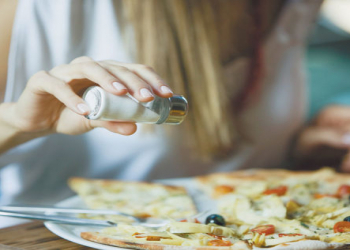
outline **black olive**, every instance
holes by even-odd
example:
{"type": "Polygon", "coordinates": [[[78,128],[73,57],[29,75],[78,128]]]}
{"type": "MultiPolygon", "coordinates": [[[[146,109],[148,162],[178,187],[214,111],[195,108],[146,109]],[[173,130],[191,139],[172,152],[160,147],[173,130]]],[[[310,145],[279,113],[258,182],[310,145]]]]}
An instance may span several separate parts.
{"type": "Polygon", "coordinates": [[[350,222],[350,216],[348,216],[344,218],[344,221],[350,222]]]}
{"type": "Polygon", "coordinates": [[[224,217],[220,215],[216,214],[213,214],[209,215],[206,219],[205,223],[208,224],[213,223],[211,224],[216,224],[220,226],[225,226],[226,224],[224,217]]]}

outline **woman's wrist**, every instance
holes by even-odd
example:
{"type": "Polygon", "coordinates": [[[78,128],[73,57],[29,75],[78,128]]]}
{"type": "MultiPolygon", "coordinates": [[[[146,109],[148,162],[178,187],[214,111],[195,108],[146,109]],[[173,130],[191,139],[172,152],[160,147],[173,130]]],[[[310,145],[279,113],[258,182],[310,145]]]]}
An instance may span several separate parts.
{"type": "Polygon", "coordinates": [[[6,131],[6,133],[2,133],[3,135],[7,134],[7,137],[12,138],[19,136],[20,136],[21,132],[19,128],[15,126],[16,122],[14,118],[15,117],[14,108],[15,103],[3,103],[1,104],[0,105],[0,126],[2,131],[6,131]]]}
{"type": "Polygon", "coordinates": [[[45,133],[41,132],[30,132],[22,130],[19,124],[19,120],[16,116],[15,107],[16,103],[2,103],[0,106],[0,132],[1,130],[0,137],[0,154],[16,146],[31,140],[45,135],[45,133]]]}

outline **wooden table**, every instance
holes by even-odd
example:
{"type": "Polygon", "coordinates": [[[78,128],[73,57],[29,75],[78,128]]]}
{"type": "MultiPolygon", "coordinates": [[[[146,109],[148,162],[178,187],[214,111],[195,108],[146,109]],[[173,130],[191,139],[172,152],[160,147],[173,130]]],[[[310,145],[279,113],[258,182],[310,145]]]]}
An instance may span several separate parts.
{"type": "Polygon", "coordinates": [[[44,226],[42,222],[33,222],[6,228],[0,229],[0,250],[20,250],[24,249],[35,250],[75,250],[87,250],[94,249],[87,247],[83,246],[67,241],[52,233],[44,226]]]}

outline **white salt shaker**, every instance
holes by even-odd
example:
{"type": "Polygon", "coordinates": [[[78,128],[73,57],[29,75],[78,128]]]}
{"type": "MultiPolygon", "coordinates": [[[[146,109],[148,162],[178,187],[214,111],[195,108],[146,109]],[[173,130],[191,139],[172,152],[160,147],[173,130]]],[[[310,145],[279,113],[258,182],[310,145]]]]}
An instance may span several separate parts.
{"type": "Polygon", "coordinates": [[[169,98],[162,98],[158,96],[155,96],[154,100],[150,102],[140,102],[130,95],[117,96],[110,93],[100,87],[94,86],[89,88],[83,93],[83,98],[91,110],[90,114],[86,116],[88,119],[95,120],[120,121],[127,121],[140,123],[161,124],[179,124],[183,121],[187,114],[188,106],[187,100],[182,95],[175,95],[169,98]]]}

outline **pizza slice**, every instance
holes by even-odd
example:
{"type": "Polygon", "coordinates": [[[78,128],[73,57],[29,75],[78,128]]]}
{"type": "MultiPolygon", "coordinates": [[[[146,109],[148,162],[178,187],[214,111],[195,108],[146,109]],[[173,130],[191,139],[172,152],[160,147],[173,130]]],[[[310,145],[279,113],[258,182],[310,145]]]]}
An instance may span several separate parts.
{"type": "MultiPolygon", "coordinates": [[[[111,180],[104,180],[77,178],[71,178],[68,183],[71,189],[75,191],[83,200],[88,207],[92,209],[108,209],[115,210],[139,217],[144,218],[150,217],[157,218],[171,218],[176,219],[189,217],[197,213],[196,208],[191,198],[188,194],[185,188],[181,187],[160,184],[158,183],[134,182],[111,180]]],[[[113,219],[110,215],[109,219],[113,219]]]]}
{"type": "Polygon", "coordinates": [[[328,243],[350,243],[350,220],[350,174],[340,174],[329,168],[325,168],[318,171],[304,171],[296,172],[278,169],[270,170],[253,170],[228,173],[219,173],[198,177],[196,180],[200,187],[217,202],[219,213],[225,217],[229,223],[249,228],[244,238],[252,240],[256,243],[265,247],[284,243],[288,241],[295,241],[307,239],[328,243]],[[253,235],[254,227],[260,228],[259,230],[274,227],[276,232],[272,234],[262,231],[263,236],[253,235]]]}
{"type": "Polygon", "coordinates": [[[184,222],[171,222],[165,226],[157,229],[152,229],[140,226],[133,226],[124,224],[117,227],[104,229],[102,232],[82,232],[81,237],[87,240],[109,245],[128,248],[141,249],[205,249],[218,247],[222,249],[251,249],[248,241],[240,240],[236,234],[234,229],[214,224],[203,224],[195,222],[182,221],[184,222]]]}
{"type": "Polygon", "coordinates": [[[172,222],[165,226],[157,229],[152,229],[140,226],[121,224],[117,227],[107,228],[99,232],[82,232],[81,237],[87,240],[109,245],[127,248],[140,249],[164,249],[195,250],[214,249],[221,250],[228,249],[232,250],[237,249],[259,249],[263,248],[284,249],[334,249],[339,247],[343,247],[349,238],[349,234],[324,230],[322,232],[315,227],[303,225],[298,221],[286,221],[273,218],[263,224],[256,225],[246,224],[233,224],[225,226],[217,225],[211,221],[207,224],[202,224],[191,222],[172,222]],[[313,231],[318,230],[318,232],[313,231]]]}

